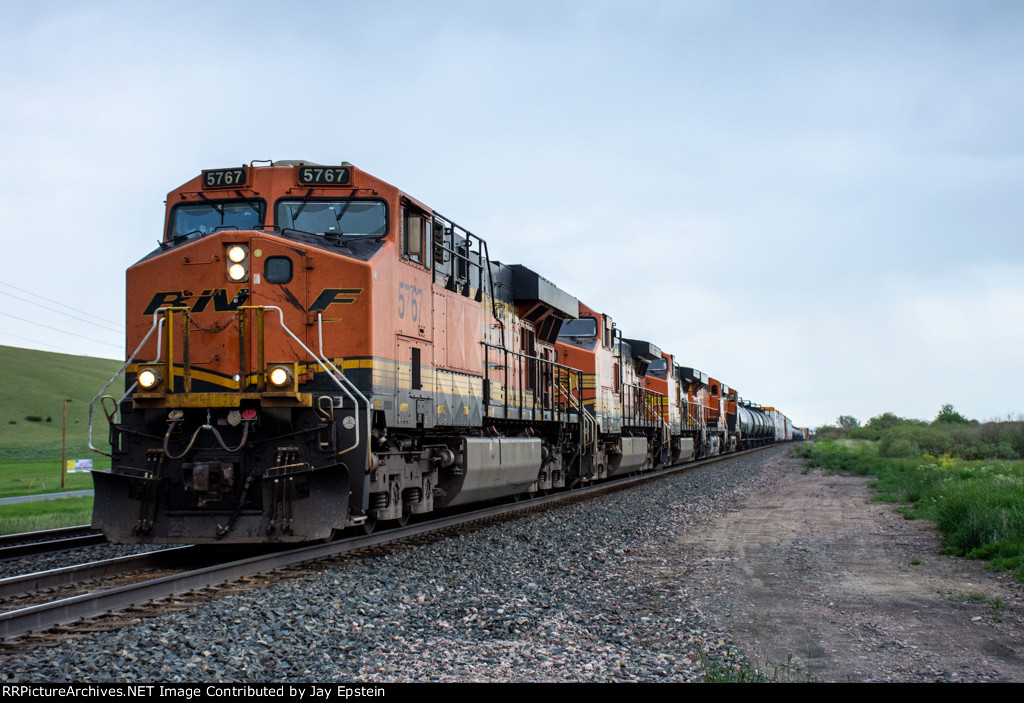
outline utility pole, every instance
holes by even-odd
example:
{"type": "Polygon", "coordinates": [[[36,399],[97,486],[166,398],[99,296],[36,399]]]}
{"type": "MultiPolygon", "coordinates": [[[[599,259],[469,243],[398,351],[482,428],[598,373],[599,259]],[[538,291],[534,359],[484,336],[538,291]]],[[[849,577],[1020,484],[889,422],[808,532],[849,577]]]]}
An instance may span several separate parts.
{"type": "Polygon", "coordinates": [[[63,398],[62,407],[63,422],[62,425],[62,448],[61,471],[61,487],[64,491],[66,482],[66,413],[67,403],[72,401],[68,398],[63,398]]]}

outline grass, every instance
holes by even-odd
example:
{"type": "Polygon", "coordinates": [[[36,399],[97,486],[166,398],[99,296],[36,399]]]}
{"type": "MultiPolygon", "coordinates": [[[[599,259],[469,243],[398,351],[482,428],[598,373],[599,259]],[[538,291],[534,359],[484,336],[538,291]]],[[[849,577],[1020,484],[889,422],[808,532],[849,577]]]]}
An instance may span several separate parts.
{"type": "MultiPolygon", "coordinates": [[[[67,405],[67,436],[68,458],[92,458],[101,456],[88,450],[88,406],[97,393],[122,364],[116,361],[0,346],[0,367],[6,371],[0,375],[0,461],[16,461],[40,459],[59,459],[61,454],[63,397],[71,400],[67,405]]],[[[94,411],[94,439],[98,447],[107,441],[107,423],[100,409],[94,411]]],[[[124,388],[115,384],[109,392],[116,394],[124,388]]]]}
{"type": "Polygon", "coordinates": [[[718,656],[708,656],[701,650],[700,655],[704,683],[797,683],[802,682],[809,683],[818,681],[815,669],[804,669],[795,662],[792,654],[788,655],[785,665],[770,661],[765,655],[763,664],[758,665],[750,661],[739,651],[726,647],[725,654],[718,656]]]}
{"type": "Polygon", "coordinates": [[[884,456],[884,442],[863,441],[855,444],[830,442],[806,444],[798,448],[798,455],[808,458],[810,466],[833,471],[844,471],[876,477],[871,487],[880,493],[878,500],[903,504],[900,510],[907,519],[924,518],[935,522],[943,538],[943,551],[948,554],[985,560],[991,570],[1015,570],[1020,580],[1024,581],[1024,461],[995,459],[973,460],[946,455],[884,456]]]}
{"type": "Polygon", "coordinates": [[[87,524],[91,523],[92,515],[93,497],[68,498],[28,502],[0,506],[0,534],[11,534],[87,524]]]}
{"type": "MultiPolygon", "coordinates": [[[[55,460],[32,460],[0,463],[0,497],[7,497],[48,493],[74,490],[93,489],[91,473],[67,473],[65,479],[65,488],[61,489],[61,475],[59,458],[55,460]]],[[[103,466],[109,467],[109,460],[93,463],[96,468],[103,466]]],[[[106,459],[98,455],[98,459],[106,459]]]]}
{"type": "MultiPolygon", "coordinates": [[[[0,498],[61,491],[61,456],[64,398],[70,399],[67,405],[66,459],[93,459],[95,468],[110,468],[109,459],[88,450],[88,406],[97,393],[120,367],[122,362],[0,346],[0,367],[6,371],[0,375],[0,498]]],[[[93,498],[79,498],[39,501],[0,506],[0,533],[6,534],[90,523],[93,498]]],[[[89,473],[67,473],[64,490],[92,489],[92,479],[89,473]]],[[[101,447],[107,442],[107,424],[101,409],[94,412],[94,442],[101,447]]],[[[110,392],[116,394],[124,388],[115,385],[110,392]]]]}
{"type": "MultiPolygon", "coordinates": [[[[0,505],[0,534],[11,534],[91,523],[93,497],[84,497],[42,500],[4,505],[0,505]]],[[[0,464],[0,497],[49,493],[61,491],[59,459],[16,462],[0,464]]],[[[91,473],[71,473],[66,476],[65,490],[93,489],[91,473]]]]}

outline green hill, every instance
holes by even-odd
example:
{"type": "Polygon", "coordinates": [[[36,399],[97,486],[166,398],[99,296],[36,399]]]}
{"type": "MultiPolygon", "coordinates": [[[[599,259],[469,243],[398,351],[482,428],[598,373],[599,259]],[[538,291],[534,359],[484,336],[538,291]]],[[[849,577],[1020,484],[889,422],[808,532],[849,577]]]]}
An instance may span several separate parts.
{"type": "MultiPolygon", "coordinates": [[[[68,458],[101,458],[88,449],[88,407],[93,398],[120,367],[123,362],[10,347],[0,345],[0,461],[61,458],[62,398],[72,399],[67,405],[67,434],[68,458]]],[[[98,404],[94,414],[94,438],[97,446],[103,448],[107,440],[107,423],[98,404]]],[[[123,392],[123,383],[119,381],[107,393],[123,392]]]]}

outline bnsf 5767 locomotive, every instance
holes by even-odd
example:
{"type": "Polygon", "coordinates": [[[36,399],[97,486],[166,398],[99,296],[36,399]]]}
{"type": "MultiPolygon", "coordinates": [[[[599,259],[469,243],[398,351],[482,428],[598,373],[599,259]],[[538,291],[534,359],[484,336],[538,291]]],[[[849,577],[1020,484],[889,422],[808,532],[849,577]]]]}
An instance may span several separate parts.
{"type": "Polygon", "coordinates": [[[286,542],[325,539],[348,527],[371,529],[377,521],[399,521],[447,507],[574,485],[792,437],[792,424],[779,413],[738,401],[735,391],[699,371],[676,365],[674,357],[649,342],[623,338],[609,316],[596,311],[528,268],[493,261],[483,240],[403,192],[347,163],[331,167],[299,162],[255,163],[237,168],[208,170],[169,194],[161,246],[128,270],[126,392],[120,397],[99,395],[109,424],[112,472],[95,472],[94,524],[116,543],[286,542]]]}

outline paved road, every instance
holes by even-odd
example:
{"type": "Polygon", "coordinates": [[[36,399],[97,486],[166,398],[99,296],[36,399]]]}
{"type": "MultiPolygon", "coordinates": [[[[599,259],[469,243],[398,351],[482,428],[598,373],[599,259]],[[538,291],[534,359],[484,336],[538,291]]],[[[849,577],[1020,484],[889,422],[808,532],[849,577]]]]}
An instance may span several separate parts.
{"type": "Polygon", "coordinates": [[[90,496],[95,492],[91,489],[86,490],[81,490],[53,493],[40,494],[0,498],[0,505],[4,505],[17,503],[66,498],[90,496]]]}

